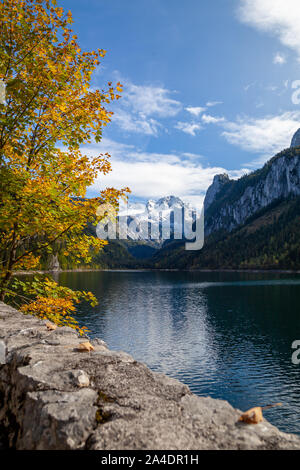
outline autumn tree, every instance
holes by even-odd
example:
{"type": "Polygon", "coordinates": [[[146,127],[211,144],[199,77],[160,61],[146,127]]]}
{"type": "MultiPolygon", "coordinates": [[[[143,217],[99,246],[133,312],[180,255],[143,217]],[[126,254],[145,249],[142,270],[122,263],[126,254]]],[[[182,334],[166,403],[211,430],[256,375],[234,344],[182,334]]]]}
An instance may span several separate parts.
{"type": "Polygon", "coordinates": [[[24,308],[28,313],[42,312],[56,312],[59,318],[73,311],[74,304],[82,298],[96,301],[90,293],[74,293],[69,289],[64,290],[51,281],[28,283],[19,281],[11,282],[13,271],[21,269],[35,269],[43,252],[53,253],[58,242],[68,257],[72,259],[89,261],[91,250],[99,250],[104,242],[83,232],[87,222],[98,223],[97,209],[100,203],[109,203],[117,207],[119,197],[125,195],[127,188],[120,190],[109,188],[101,192],[97,198],[86,198],[86,191],[100,173],[105,174],[111,170],[108,154],[91,157],[81,154],[80,145],[100,141],[103,127],[109,123],[112,114],[105,108],[112,100],[119,98],[118,92],[122,91],[119,82],[115,89],[110,82],[104,90],[94,90],[90,88],[91,75],[106,53],[101,49],[89,52],[82,51],[71,28],[72,15],[56,5],[56,0],[3,0],[0,4],[0,79],[5,87],[5,100],[0,105],[0,260],[1,264],[0,293],[1,300],[14,298],[16,291],[21,289],[25,298],[29,292],[33,302],[24,308]]]}

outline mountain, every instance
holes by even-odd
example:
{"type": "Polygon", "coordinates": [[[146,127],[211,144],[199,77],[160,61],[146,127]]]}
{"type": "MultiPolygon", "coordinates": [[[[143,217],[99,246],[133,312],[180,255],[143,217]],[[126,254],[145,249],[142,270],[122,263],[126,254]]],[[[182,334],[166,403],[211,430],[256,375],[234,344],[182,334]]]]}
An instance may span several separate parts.
{"type": "Polygon", "coordinates": [[[208,190],[205,200],[205,231],[207,235],[220,230],[224,230],[230,232],[235,228],[242,224],[251,216],[271,204],[276,200],[285,199],[291,196],[300,196],[300,147],[293,147],[283,151],[266,163],[263,168],[254,172],[244,176],[238,180],[231,180],[223,175],[215,177],[214,182],[208,190]]]}
{"type": "Polygon", "coordinates": [[[162,227],[170,228],[170,239],[175,231],[179,232],[183,238],[183,231],[184,227],[182,221],[183,208],[185,218],[191,217],[194,209],[189,205],[184,203],[180,198],[171,195],[161,198],[158,201],[150,200],[145,204],[133,205],[128,205],[125,211],[120,211],[119,215],[119,219],[123,216],[127,216],[127,231],[129,240],[139,240],[152,247],[157,248],[162,248],[164,241],[162,234],[162,227]],[[179,217],[173,217],[174,212],[178,213],[179,217]],[[151,228],[149,233],[149,223],[151,228]]]}
{"type": "Polygon", "coordinates": [[[298,129],[298,130],[294,135],[291,142],[291,148],[299,147],[300,145],[300,129],[298,129]]]}
{"type": "Polygon", "coordinates": [[[204,202],[204,208],[206,212],[208,208],[213,202],[214,202],[218,194],[224,185],[230,181],[228,174],[224,173],[226,174],[215,175],[213,181],[212,185],[207,190],[204,202]]]}
{"type": "Polygon", "coordinates": [[[177,242],[164,247],[153,256],[153,265],[158,268],[205,269],[300,269],[300,128],[293,137],[291,147],[279,153],[264,165],[264,167],[237,180],[232,180],[225,174],[215,176],[212,185],[208,188],[204,203],[205,213],[205,243],[203,249],[198,252],[186,252],[183,243],[177,242]]]}
{"type": "MultiPolygon", "coordinates": [[[[235,180],[230,179],[227,174],[216,175],[212,184],[207,191],[204,203],[205,215],[205,243],[203,249],[198,251],[185,251],[185,239],[174,239],[174,232],[183,229],[176,218],[171,215],[173,210],[182,211],[184,204],[182,200],[174,196],[168,196],[155,201],[150,199],[146,205],[129,205],[120,217],[127,215],[128,240],[113,240],[98,254],[94,256],[90,267],[107,268],[209,269],[283,269],[300,270],[300,128],[292,138],[291,147],[282,151],[266,163],[262,168],[235,180]],[[168,240],[155,240],[147,239],[149,223],[157,227],[170,222],[171,232],[168,240]]],[[[68,261],[58,257],[62,268],[68,267],[68,261]]],[[[185,213],[189,218],[194,210],[189,207],[185,213]]]]}
{"type": "Polygon", "coordinates": [[[273,269],[300,270],[300,197],[277,200],[272,204],[250,217],[246,222],[230,232],[225,231],[211,234],[206,238],[203,250],[192,252],[185,251],[183,243],[170,244],[155,254],[152,259],[153,267],[163,269],[167,268],[180,269],[273,269]]]}
{"type": "MultiPolygon", "coordinates": [[[[145,204],[129,204],[121,209],[118,216],[118,223],[124,223],[127,230],[127,239],[111,239],[108,244],[98,253],[93,255],[92,260],[89,264],[88,267],[93,268],[114,269],[149,268],[153,267],[152,260],[153,256],[164,246],[165,241],[162,237],[162,228],[170,229],[169,237],[171,240],[177,230],[183,238],[184,227],[182,218],[183,208],[185,217],[191,217],[194,209],[177,197],[171,195],[156,200],[150,200],[145,204]],[[179,218],[172,215],[176,210],[179,218]],[[149,226],[153,227],[153,231],[149,231],[149,226]]],[[[58,255],[59,265],[60,269],[70,269],[78,267],[86,267],[82,265],[77,266],[70,264],[69,260],[61,254],[58,255]]],[[[96,236],[96,228],[90,223],[86,229],[87,233],[96,236]]],[[[52,266],[55,261],[58,266],[57,257],[46,261],[48,268],[52,266]]]]}

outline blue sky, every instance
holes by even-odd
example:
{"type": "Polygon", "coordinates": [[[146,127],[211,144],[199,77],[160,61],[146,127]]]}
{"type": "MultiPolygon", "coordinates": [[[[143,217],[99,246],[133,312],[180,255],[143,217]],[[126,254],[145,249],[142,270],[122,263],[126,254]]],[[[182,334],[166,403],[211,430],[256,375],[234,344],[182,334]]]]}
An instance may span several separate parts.
{"type": "Polygon", "coordinates": [[[125,86],[122,100],[108,107],[115,113],[109,126],[104,130],[102,142],[82,149],[88,153],[109,152],[112,156],[113,172],[108,176],[100,178],[89,192],[91,196],[105,186],[131,186],[133,200],[143,200],[173,194],[191,202],[200,202],[214,175],[225,171],[235,178],[248,171],[259,167],[277,152],[289,146],[292,135],[300,125],[300,105],[292,96],[300,85],[294,82],[300,79],[300,0],[188,0],[184,3],[178,0],[60,0],[59,5],[72,11],[74,20],[73,30],[78,34],[81,49],[90,50],[103,47],[108,53],[93,78],[92,87],[104,88],[107,81],[120,82],[125,86]]]}

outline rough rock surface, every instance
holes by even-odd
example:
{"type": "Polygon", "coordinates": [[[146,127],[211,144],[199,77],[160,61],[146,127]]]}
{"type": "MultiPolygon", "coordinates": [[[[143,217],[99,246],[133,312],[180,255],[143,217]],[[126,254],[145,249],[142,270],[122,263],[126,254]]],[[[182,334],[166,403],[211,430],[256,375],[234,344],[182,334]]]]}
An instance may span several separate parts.
{"type": "Polygon", "coordinates": [[[89,353],[79,352],[77,348],[81,340],[74,331],[65,327],[48,332],[43,321],[22,314],[0,302],[0,441],[6,447],[21,449],[153,449],[157,450],[214,449],[300,449],[300,438],[283,433],[266,421],[256,425],[247,425],[237,422],[240,413],[227,402],[193,395],[187,386],[164,375],[152,372],[144,365],[136,361],[128,353],[109,351],[102,340],[93,340],[95,350],[89,353]]]}
{"type": "Polygon", "coordinates": [[[254,173],[248,175],[242,180],[226,180],[232,184],[229,184],[227,193],[223,195],[220,201],[220,192],[226,181],[223,180],[224,175],[217,175],[214,180],[213,184],[208,188],[204,203],[205,211],[205,231],[206,235],[220,230],[224,230],[229,232],[245,222],[251,216],[273,203],[277,200],[300,196],[300,152],[294,151],[295,155],[291,156],[291,151],[288,150],[275,157],[266,164],[262,169],[257,172],[256,178],[254,173]],[[234,198],[235,191],[240,193],[238,197],[234,198]]]}
{"type": "Polygon", "coordinates": [[[209,206],[213,203],[217,195],[225,183],[226,184],[229,180],[229,178],[228,174],[224,173],[224,174],[215,175],[212,183],[207,190],[204,202],[204,209],[207,210],[209,206]]]}
{"type": "Polygon", "coordinates": [[[58,256],[56,253],[55,255],[51,255],[50,261],[48,267],[49,271],[58,271],[60,270],[60,266],[58,256]]]}
{"type": "Polygon", "coordinates": [[[291,148],[297,147],[300,146],[300,127],[294,135],[291,142],[291,148]]]}

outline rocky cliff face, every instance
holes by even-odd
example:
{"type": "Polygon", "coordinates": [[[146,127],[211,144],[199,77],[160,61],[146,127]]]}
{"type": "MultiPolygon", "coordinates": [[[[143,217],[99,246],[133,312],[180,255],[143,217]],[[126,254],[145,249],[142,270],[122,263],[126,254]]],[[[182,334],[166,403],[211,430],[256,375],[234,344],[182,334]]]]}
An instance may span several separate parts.
{"type": "Polygon", "coordinates": [[[300,127],[294,135],[291,142],[291,148],[298,147],[300,146],[300,127]]]}
{"type": "MultiPolygon", "coordinates": [[[[240,179],[235,181],[230,179],[223,175],[218,175],[209,189],[208,189],[204,204],[205,208],[205,229],[207,235],[220,230],[231,231],[236,227],[245,222],[249,217],[271,204],[277,200],[300,195],[300,148],[296,146],[282,152],[269,161],[262,169],[245,176],[240,179]]],[[[297,139],[300,138],[299,130],[295,135],[293,140],[295,144],[300,144],[297,139]]]]}
{"type": "Polygon", "coordinates": [[[58,271],[60,270],[60,266],[58,256],[57,254],[52,254],[50,258],[49,264],[48,266],[48,270],[54,272],[54,271],[58,271]]]}
{"type": "Polygon", "coordinates": [[[217,196],[217,195],[224,185],[230,181],[229,178],[228,174],[224,173],[226,174],[215,175],[213,182],[209,188],[207,190],[204,202],[204,209],[207,210],[209,206],[213,203],[217,196]]]}

